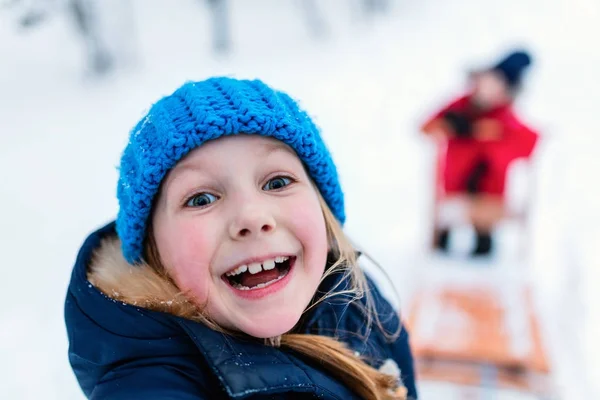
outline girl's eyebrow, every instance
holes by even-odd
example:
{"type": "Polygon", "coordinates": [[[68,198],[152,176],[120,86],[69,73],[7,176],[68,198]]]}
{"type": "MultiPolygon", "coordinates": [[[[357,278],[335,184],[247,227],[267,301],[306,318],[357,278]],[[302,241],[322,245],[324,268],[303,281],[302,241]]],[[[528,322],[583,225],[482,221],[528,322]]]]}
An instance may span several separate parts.
{"type": "Polygon", "coordinates": [[[172,185],[183,172],[188,171],[192,171],[198,173],[202,171],[201,166],[194,163],[187,163],[183,162],[177,166],[179,168],[170,170],[164,182],[166,191],[168,192],[168,188],[172,185]]]}
{"type": "Polygon", "coordinates": [[[262,155],[265,157],[269,155],[274,152],[283,150],[295,156],[296,156],[296,153],[288,146],[282,142],[276,141],[278,142],[268,142],[270,143],[264,145],[264,150],[262,155]]]}

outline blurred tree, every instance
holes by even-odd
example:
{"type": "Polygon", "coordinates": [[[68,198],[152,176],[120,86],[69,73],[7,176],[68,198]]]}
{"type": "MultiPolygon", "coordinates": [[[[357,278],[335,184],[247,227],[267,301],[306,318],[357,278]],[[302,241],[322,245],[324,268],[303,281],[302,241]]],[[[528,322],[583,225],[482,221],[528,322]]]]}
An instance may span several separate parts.
{"type": "Polygon", "coordinates": [[[379,12],[384,13],[388,11],[390,6],[389,0],[362,0],[363,8],[365,12],[370,13],[375,13],[379,12]]]}
{"type": "Polygon", "coordinates": [[[229,4],[228,0],[207,0],[212,16],[212,41],[213,51],[219,54],[228,53],[231,49],[232,45],[229,20],[230,20],[229,9],[229,4]]]}
{"type": "Polygon", "coordinates": [[[73,23],[79,36],[83,39],[85,51],[85,58],[91,72],[95,75],[102,75],[108,73],[113,67],[115,58],[104,38],[98,12],[99,0],[93,0],[11,0],[2,3],[2,7],[14,9],[18,13],[17,24],[24,29],[29,30],[39,27],[57,13],[65,12],[73,23]]]}
{"type": "Polygon", "coordinates": [[[317,38],[321,38],[327,34],[327,25],[321,13],[317,4],[316,0],[300,0],[300,4],[303,10],[304,15],[310,34],[317,38]]]}
{"type": "Polygon", "coordinates": [[[85,43],[89,68],[95,74],[101,75],[107,73],[113,68],[114,58],[108,48],[103,42],[96,8],[97,4],[97,0],[69,0],[68,5],[68,11],[85,43]]]}

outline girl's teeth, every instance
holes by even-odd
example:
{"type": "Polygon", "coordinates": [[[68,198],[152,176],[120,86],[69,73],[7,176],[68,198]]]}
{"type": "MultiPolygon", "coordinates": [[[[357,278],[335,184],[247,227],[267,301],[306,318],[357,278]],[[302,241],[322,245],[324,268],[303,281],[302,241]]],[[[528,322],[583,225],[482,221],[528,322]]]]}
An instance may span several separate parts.
{"type": "Polygon", "coordinates": [[[248,268],[246,265],[242,265],[240,266],[234,270],[227,273],[226,272],[226,276],[234,276],[245,272],[249,269],[248,268]]]}
{"type": "Polygon", "coordinates": [[[270,270],[274,269],[277,263],[283,263],[290,258],[286,256],[279,256],[274,259],[264,261],[262,264],[258,263],[252,263],[249,265],[242,265],[230,272],[226,273],[226,276],[234,276],[248,271],[252,274],[256,274],[262,270],[270,270]]]}
{"type": "Polygon", "coordinates": [[[262,268],[265,270],[271,270],[275,268],[275,261],[273,260],[268,260],[264,262],[263,261],[262,268]]]}
{"type": "Polygon", "coordinates": [[[262,269],[262,267],[260,263],[253,263],[248,266],[248,270],[251,274],[255,274],[261,271],[262,269]]]}

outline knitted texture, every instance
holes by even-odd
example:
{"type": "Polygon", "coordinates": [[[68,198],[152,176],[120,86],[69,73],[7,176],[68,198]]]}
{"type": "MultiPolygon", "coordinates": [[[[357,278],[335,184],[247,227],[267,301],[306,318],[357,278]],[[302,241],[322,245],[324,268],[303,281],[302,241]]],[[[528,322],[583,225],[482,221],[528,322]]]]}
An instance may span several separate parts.
{"type": "Polygon", "coordinates": [[[186,83],[169,96],[165,96],[153,105],[147,114],[133,129],[121,159],[117,195],[120,207],[116,222],[117,232],[122,242],[123,254],[127,261],[135,265],[142,257],[147,224],[155,196],[165,175],[181,159],[192,150],[206,142],[226,135],[245,134],[256,134],[277,139],[285,143],[295,150],[329,207],[341,224],[345,221],[344,199],[334,162],[314,123],[287,94],[272,89],[259,80],[251,81],[220,77],[203,81],[186,83]]]}

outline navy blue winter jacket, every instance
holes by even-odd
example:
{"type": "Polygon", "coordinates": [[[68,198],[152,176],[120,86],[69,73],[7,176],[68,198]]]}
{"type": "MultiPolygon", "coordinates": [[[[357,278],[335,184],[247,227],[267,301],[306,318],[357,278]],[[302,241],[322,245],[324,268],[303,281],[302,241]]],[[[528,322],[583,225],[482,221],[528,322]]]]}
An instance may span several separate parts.
{"type": "MultiPolygon", "coordinates": [[[[113,222],[90,235],[81,248],[74,267],[65,303],[65,317],[69,340],[69,359],[82,390],[88,398],[121,400],[214,399],[359,399],[356,395],[314,362],[284,349],[267,346],[259,341],[234,337],[217,332],[200,323],[169,314],[136,307],[107,297],[87,280],[87,273],[94,251],[99,248],[103,238],[116,235],[113,222]]],[[[298,332],[334,336],[356,351],[366,356],[372,365],[377,368],[385,359],[393,359],[401,370],[401,377],[410,397],[416,398],[412,356],[409,348],[407,332],[403,328],[398,339],[390,344],[376,326],[366,333],[364,317],[357,307],[339,302],[322,302],[305,315],[298,332]]],[[[373,285],[372,290],[380,317],[386,329],[394,333],[400,322],[393,309],[373,285]]]]}

